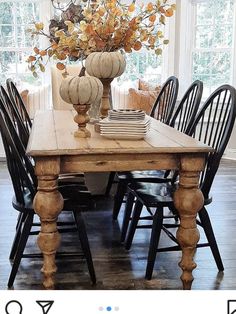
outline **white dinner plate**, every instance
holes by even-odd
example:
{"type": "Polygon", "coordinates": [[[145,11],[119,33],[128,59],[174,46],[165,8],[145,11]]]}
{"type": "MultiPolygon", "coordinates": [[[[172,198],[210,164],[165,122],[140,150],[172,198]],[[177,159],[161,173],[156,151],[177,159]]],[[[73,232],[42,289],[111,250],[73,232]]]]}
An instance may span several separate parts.
{"type": "Polygon", "coordinates": [[[106,118],[102,120],[99,122],[100,126],[119,126],[134,126],[134,125],[139,127],[140,126],[142,127],[150,124],[150,117],[146,116],[144,120],[140,121],[142,120],[111,120],[108,118],[106,118]]]}
{"type": "Polygon", "coordinates": [[[143,135],[131,135],[123,134],[125,135],[114,133],[116,134],[101,134],[101,136],[102,136],[109,139],[113,139],[130,140],[139,140],[144,138],[146,136],[142,134],[143,135]]]}

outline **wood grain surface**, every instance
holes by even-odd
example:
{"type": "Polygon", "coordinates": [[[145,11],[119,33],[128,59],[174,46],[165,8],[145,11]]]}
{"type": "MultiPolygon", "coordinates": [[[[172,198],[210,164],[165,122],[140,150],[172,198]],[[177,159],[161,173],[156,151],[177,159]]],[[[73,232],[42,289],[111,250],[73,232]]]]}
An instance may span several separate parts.
{"type": "Polygon", "coordinates": [[[87,125],[91,133],[91,138],[82,139],[75,138],[73,134],[77,127],[73,120],[75,114],[71,111],[52,111],[38,111],[35,117],[32,132],[27,150],[28,154],[32,156],[66,155],[93,154],[101,153],[105,154],[122,153],[140,154],[153,153],[174,153],[209,152],[211,149],[206,145],[197,141],[174,129],[156,120],[152,119],[150,133],[142,140],[118,140],[106,139],[94,131],[94,125],[87,125]]]}

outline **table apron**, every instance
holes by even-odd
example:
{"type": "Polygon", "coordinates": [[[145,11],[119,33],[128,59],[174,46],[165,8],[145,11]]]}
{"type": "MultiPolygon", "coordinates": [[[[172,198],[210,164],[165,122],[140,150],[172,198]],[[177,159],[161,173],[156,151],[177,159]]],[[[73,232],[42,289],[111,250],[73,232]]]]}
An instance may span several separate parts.
{"type": "Polygon", "coordinates": [[[180,168],[179,167],[179,156],[172,154],[137,154],[133,155],[127,154],[118,154],[114,155],[108,154],[106,155],[103,154],[99,155],[62,156],[60,156],[60,173],[81,172],[92,172],[115,171],[147,170],[176,169],[180,168]]]}

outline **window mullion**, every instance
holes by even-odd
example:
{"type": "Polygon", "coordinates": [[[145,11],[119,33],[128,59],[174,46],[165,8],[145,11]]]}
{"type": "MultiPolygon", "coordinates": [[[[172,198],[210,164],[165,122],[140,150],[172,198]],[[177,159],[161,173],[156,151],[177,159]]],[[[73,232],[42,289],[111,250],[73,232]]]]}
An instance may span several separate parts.
{"type": "Polygon", "coordinates": [[[233,28],[232,26],[233,32],[232,37],[233,39],[231,53],[231,65],[232,63],[231,70],[231,82],[235,87],[236,85],[236,37],[235,39],[236,33],[236,29],[235,31],[236,23],[236,1],[234,0],[234,4],[233,11],[234,12],[233,17],[233,28]]]}
{"type": "MultiPolygon", "coordinates": [[[[213,63],[213,53],[214,55],[213,48],[214,50],[215,51],[214,47],[215,39],[216,23],[215,18],[216,20],[216,6],[214,6],[213,13],[213,23],[212,28],[213,32],[212,45],[213,47],[212,46],[212,51],[210,61],[211,66],[213,63]]],[[[212,70],[212,65],[210,68],[210,76],[212,80],[213,74],[212,70]]],[[[210,93],[212,93],[212,85],[210,88],[210,93]]]]}
{"type": "Polygon", "coordinates": [[[12,8],[13,12],[13,26],[14,34],[14,38],[15,50],[14,48],[15,54],[15,67],[16,75],[16,79],[18,79],[18,57],[17,53],[18,49],[17,34],[17,24],[16,11],[16,7],[14,4],[12,8]]]}

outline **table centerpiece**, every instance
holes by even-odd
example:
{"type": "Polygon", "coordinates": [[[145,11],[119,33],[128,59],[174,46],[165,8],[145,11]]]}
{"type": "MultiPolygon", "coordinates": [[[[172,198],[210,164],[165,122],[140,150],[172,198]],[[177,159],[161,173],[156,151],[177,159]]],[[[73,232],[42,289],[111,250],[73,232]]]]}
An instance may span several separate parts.
{"type": "Polygon", "coordinates": [[[66,63],[73,61],[81,61],[83,66],[85,64],[87,75],[91,75],[100,79],[103,84],[103,96],[100,109],[101,118],[106,117],[110,107],[109,98],[110,84],[113,78],[121,75],[125,69],[125,53],[132,53],[132,51],[138,51],[143,48],[154,51],[158,55],[162,54],[163,46],[168,44],[169,40],[165,39],[162,25],[165,25],[166,19],[172,16],[176,7],[170,0],[161,0],[151,1],[145,4],[139,3],[135,0],[131,1],[113,0],[85,0],[81,1],[69,0],[66,6],[61,4],[61,0],[51,0],[53,5],[61,12],[60,18],[55,18],[50,21],[49,32],[45,31],[43,22],[35,22],[35,28],[31,30],[32,36],[46,36],[49,40],[49,44],[47,48],[43,49],[38,47],[34,47],[33,52],[28,58],[29,68],[36,78],[38,71],[45,72],[45,65],[50,58],[55,59],[57,68],[63,71],[62,75],[67,76],[66,63]]]}

